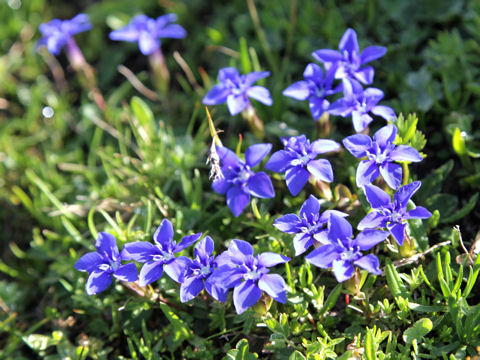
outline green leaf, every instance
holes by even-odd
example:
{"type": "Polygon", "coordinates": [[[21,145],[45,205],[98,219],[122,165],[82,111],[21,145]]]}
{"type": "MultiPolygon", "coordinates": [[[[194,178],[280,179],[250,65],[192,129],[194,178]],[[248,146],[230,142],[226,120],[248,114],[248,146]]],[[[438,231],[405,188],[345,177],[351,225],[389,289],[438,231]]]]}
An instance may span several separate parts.
{"type": "Polygon", "coordinates": [[[334,307],[342,291],[343,285],[340,283],[336,285],[336,286],[329,294],[323,306],[319,312],[320,315],[325,313],[334,307]]]}
{"type": "Polygon", "coordinates": [[[422,200],[418,202],[422,204],[428,199],[432,196],[440,192],[444,182],[452,170],[454,165],[454,160],[450,160],[438,168],[430,175],[424,179],[423,178],[421,191],[416,194],[416,198],[422,200]]]}
{"type": "Polygon", "coordinates": [[[467,153],[465,141],[463,137],[462,136],[460,129],[456,127],[453,133],[452,139],[452,143],[454,151],[461,157],[465,156],[467,153]]]}
{"type": "Polygon", "coordinates": [[[258,359],[258,355],[255,353],[250,353],[249,350],[249,345],[247,340],[245,339],[241,339],[237,344],[235,349],[229,350],[226,355],[221,359],[224,360],[253,360],[258,359]]]}
{"type": "Polygon", "coordinates": [[[424,318],[419,320],[411,327],[406,330],[403,335],[403,339],[406,344],[411,344],[416,339],[419,343],[423,337],[430,332],[433,328],[433,324],[431,320],[427,318],[424,318]]]}
{"type": "Polygon", "coordinates": [[[365,354],[365,358],[368,360],[375,360],[377,359],[376,354],[376,346],[374,337],[372,329],[367,329],[365,337],[365,342],[364,346],[365,354]]]}
{"type": "Polygon", "coordinates": [[[305,356],[297,350],[296,350],[289,356],[289,360],[306,360],[305,356]]]}
{"type": "Polygon", "coordinates": [[[154,123],[154,116],[152,111],[148,105],[140,98],[136,96],[133,96],[131,102],[131,107],[134,115],[137,119],[139,121],[140,125],[150,129],[154,123]]]}
{"type": "Polygon", "coordinates": [[[45,350],[49,347],[58,343],[58,341],[53,339],[49,336],[44,335],[40,334],[31,334],[27,336],[25,336],[21,339],[32,349],[36,351],[41,351],[45,350]]]}
{"type": "Polygon", "coordinates": [[[470,213],[474,208],[477,202],[479,195],[479,193],[475,193],[470,199],[466,205],[464,206],[459,210],[455,211],[455,213],[448,217],[444,218],[443,218],[439,221],[442,223],[454,222],[457,221],[461,219],[470,213]]]}
{"type": "Polygon", "coordinates": [[[240,57],[242,70],[244,74],[250,73],[252,71],[251,68],[251,64],[249,56],[247,42],[245,38],[244,37],[240,37],[239,43],[240,47],[240,57]]]}
{"type": "Polygon", "coordinates": [[[397,302],[398,304],[397,298],[401,297],[405,299],[409,299],[410,295],[407,290],[407,289],[399,275],[392,262],[388,258],[386,263],[385,270],[387,281],[388,286],[392,294],[397,302]]]}

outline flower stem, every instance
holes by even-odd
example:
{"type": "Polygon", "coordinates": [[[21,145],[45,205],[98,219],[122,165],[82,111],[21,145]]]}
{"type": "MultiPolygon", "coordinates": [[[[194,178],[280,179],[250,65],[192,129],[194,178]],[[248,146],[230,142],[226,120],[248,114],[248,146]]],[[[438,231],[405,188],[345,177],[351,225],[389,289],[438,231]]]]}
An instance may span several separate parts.
{"type": "Polygon", "coordinates": [[[168,91],[170,80],[170,74],[166,65],[165,58],[159,47],[153,53],[149,55],[149,60],[150,66],[152,70],[155,84],[157,88],[161,94],[166,95],[168,91]]]}
{"type": "Polygon", "coordinates": [[[253,106],[249,103],[247,107],[241,113],[243,118],[248,124],[250,128],[250,129],[255,136],[260,139],[263,139],[265,135],[264,129],[264,125],[262,119],[258,116],[256,110],[252,107],[253,106]]]}

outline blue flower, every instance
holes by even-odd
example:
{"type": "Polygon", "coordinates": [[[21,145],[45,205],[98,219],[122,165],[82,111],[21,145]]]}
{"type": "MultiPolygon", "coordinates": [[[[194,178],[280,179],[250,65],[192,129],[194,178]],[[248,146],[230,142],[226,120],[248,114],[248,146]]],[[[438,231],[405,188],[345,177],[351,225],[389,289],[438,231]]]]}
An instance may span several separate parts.
{"type": "Polygon", "coordinates": [[[177,16],[174,14],[167,14],[158,17],[156,20],[143,15],[139,15],[131,19],[128,25],[117,30],[112,31],[109,35],[111,40],[134,42],[138,42],[141,53],[145,55],[149,55],[160,49],[161,42],[159,38],[183,38],[186,36],[186,32],[184,28],[177,24],[171,24],[177,20],[177,16]]]}
{"type": "Polygon", "coordinates": [[[254,173],[251,169],[260,163],[265,156],[270,152],[272,144],[256,144],[249,147],[245,153],[245,162],[241,161],[235,153],[225,147],[218,147],[217,152],[220,159],[223,178],[217,178],[212,184],[213,190],[220,194],[226,194],[227,204],[235,217],[239,216],[244,210],[250,201],[250,196],[254,196],[260,198],[273,198],[275,195],[272,183],[268,175],[263,172],[254,173]]]}
{"type": "Polygon", "coordinates": [[[333,77],[336,70],[332,67],[324,76],[322,68],[318,65],[312,63],[308,64],[303,74],[304,80],[296,82],[283,91],[283,95],[299,100],[309,100],[309,107],[313,118],[316,122],[321,117],[324,112],[328,111],[330,103],[326,98],[326,97],[339,91],[343,88],[341,84],[334,89],[332,89],[333,77]]]}
{"type": "Polygon", "coordinates": [[[95,244],[97,251],[85,254],[78,260],[74,266],[76,270],[89,272],[89,276],[86,285],[86,291],[88,295],[98,294],[108,288],[112,281],[112,276],[121,281],[130,282],[135,281],[138,279],[136,265],[132,263],[122,265],[120,260],[126,260],[119,253],[114,235],[104,232],[100,232],[97,237],[96,244],[95,244]]]}
{"type": "Polygon", "coordinates": [[[175,281],[181,283],[183,280],[185,269],[189,264],[191,260],[184,256],[175,257],[175,253],[180,252],[195,242],[200,238],[201,233],[185,236],[178,245],[173,240],[174,231],[171,222],[164,218],[153,237],[155,244],[141,241],[125,244],[121,254],[123,259],[128,260],[133,260],[144,264],[140,272],[139,279],[140,286],[145,286],[157,280],[162,276],[164,271],[175,281]]]}
{"type": "Polygon", "coordinates": [[[365,185],[364,189],[368,201],[374,210],[361,220],[357,227],[359,230],[381,228],[386,228],[393,236],[398,244],[402,245],[404,240],[406,223],[407,219],[427,219],[432,215],[428,210],[423,207],[419,206],[407,212],[407,204],[415,192],[421,187],[421,181],[416,181],[399,188],[394,195],[393,204],[388,194],[379,188],[373,185],[365,185]]]}
{"type": "Polygon", "coordinates": [[[361,132],[374,120],[368,113],[370,112],[383,118],[388,121],[393,121],[396,117],[392,108],[382,105],[377,105],[380,100],[384,97],[384,93],[380,89],[374,88],[368,88],[364,90],[359,83],[352,83],[343,81],[344,97],[337,100],[331,104],[328,110],[332,115],[338,115],[344,117],[352,116],[352,121],[356,132],[361,132]]]}
{"type": "Polygon", "coordinates": [[[189,263],[186,267],[184,278],[180,290],[180,298],[181,302],[186,302],[194,298],[204,289],[213,297],[217,300],[223,302],[227,300],[228,290],[218,286],[210,281],[212,273],[218,266],[213,255],[214,245],[213,239],[209,236],[207,236],[195,246],[195,259],[189,263]]]}
{"type": "Polygon", "coordinates": [[[233,293],[233,301],[237,313],[240,314],[257,303],[261,297],[261,292],[264,291],[271,297],[277,301],[282,303],[286,303],[286,287],[284,279],[279,274],[270,274],[268,268],[282,263],[289,262],[289,258],[275,253],[267,252],[254,256],[253,248],[248,242],[241,240],[232,240],[227,251],[223,253],[216,259],[219,266],[210,277],[210,281],[226,289],[234,288],[233,293]]]}
{"type": "Polygon", "coordinates": [[[394,145],[393,142],[395,140],[397,132],[397,127],[393,125],[387,125],[376,132],[373,137],[373,141],[369,136],[362,134],[358,134],[347,137],[343,141],[345,148],[354,156],[358,158],[367,156],[367,160],[360,161],[356,174],[356,180],[357,186],[362,187],[367,184],[371,183],[381,174],[386,183],[393,189],[397,189],[401,185],[403,171],[400,165],[392,163],[394,161],[399,161],[420,162],[423,158],[419,152],[410,146],[406,145],[394,145]]]}
{"type": "Polygon", "coordinates": [[[309,139],[304,135],[295,137],[285,138],[281,139],[286,149],[274,152],[265,166],[268,170],[285,174],[287,186],[292,195],[296,196],[301,191],[308,181],[311,173],[315,178],[325,182],[333,182],[333,171],[330,162],[325,159],[314,159],[320,154],[335,151],[340,149],[340,145],[332,140],[318,139],[311,143],[309,139]]]}
{"type": "Polygon", "coordinates": [[[46,23],[44,23],[39,26],[39,30],[42,35],[37,44],[37,47],[46,46],[47,50],[54,55],[58,55],[63,47],[73,40],[73,35],[82,32],[90,30],[92,27],[87,14],[80,14],[69,20],[64,20],[54,19],[46,23]]]}
{"type": "Polygon", "coordinates": [[[236,115],[251,105],[249,98],[252,98],[268,106],[272,105],[273,101],[268,90],[264,87],[260,86],[251,86],[258,80],[269,76],[271,72],[254,72],[244,75],[240,75],[236,69],[232,67],[228,67],[220,70],[218,76],[220,83],[214,86],[206,95],[203,99],[202,103],[206,105],[216,105],[226,102],[231,115],[236,115]]]}
{"type": "Polygon", "coordinates": [[[320,216],[320,202],[312,194],[302,205],[299,218],[296,214],[287,214],[275,220],[274,226],[281,231],[290,234],[296,234],[293,240],[295,251],[295,257],[307,251],[310,246],[316,243],[321,243],[325,237],[327,230],[325,226],[327,223],[331,214],[334,213],[341,217],[349,216],[342,212],[335,210],[326,210],[320,216]]]}
{"type": "Polygon", "coordinates": [[[380,46],[370,46],[366,48],[360,53],[356,32],[349,28],[342,37],[339,44],[339,51],[328,49],[323,49],[315,51],[312,55],[315,59],[323,63],[326,69],[335,68],[335,78],[340,79],[346,79],[353,82],[358,81],[365,84],[372,84],[375,70],[370,66],[364,67],[362,66],[385,55],[387,48],[380,46]]]}
{"type": "Polygon", "coordinates": [[[335,214],[331,214],[329,221],[327,234],[328,244],[319,247],[306,256],[306,260],[315,266],[326,269],[332,268],[335,276],[338,282],[342,282],[347,280],[353,276],[355,270],[353,266],[357,266],[375,275],[380,275],[379,262],[378,258],[374,254],[363,255],[361,251],[368,250],[388,237],[389,233],[385,231],[375,230],[367,230],[358,234],[356,238],[352,240],[352,228],[348,221],[341,217],[335,214]]]}

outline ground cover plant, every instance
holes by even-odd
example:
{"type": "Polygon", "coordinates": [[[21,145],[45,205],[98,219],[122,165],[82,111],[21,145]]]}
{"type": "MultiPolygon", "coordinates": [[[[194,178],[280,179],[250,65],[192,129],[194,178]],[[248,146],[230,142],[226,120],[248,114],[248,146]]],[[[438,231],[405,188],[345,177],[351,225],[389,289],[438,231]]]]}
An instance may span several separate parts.
{"type": "Polygon", "coordinates": [[[0,186],[2,237],[0,244],[0,358],[10,359],[256,359],[474,359],[480,357],[480,240],[478,194],[480,188],[479,99],[480,6],[475,1],[346,1],[210,2],[194,1],[105,1],[73,4],[12,0],[0,4],[0,186]]]}

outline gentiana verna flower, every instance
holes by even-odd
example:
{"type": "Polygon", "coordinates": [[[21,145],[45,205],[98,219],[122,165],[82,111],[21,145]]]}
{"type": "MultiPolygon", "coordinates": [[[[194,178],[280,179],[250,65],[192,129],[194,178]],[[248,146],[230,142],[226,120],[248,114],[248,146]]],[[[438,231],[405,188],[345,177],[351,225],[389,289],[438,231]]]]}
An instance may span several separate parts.
{"type": "Polygon", "coordinates": [[[373,83],[374,73],[374,69],[370,66],[363,67],[364,65],[385,55],[387,48],[380,46],[368,46],[361,53],[360,51],[356,33],[352,28],[348,28],[342,37],[339,44],[339,51],[328,49],[323,49],[315,51],[312,55],[315,59],[323,63],[326,69],[335,68],[335,78],[340,79],[345,79],[352,82],[358,81],[367,85],[373,83]]]}
{"type": "Polygon", "coordinates": [[[373,209],[358,225],[358,230],[381,228],[387,228],[399,245],[404,243],[406,223],[408,219],[427,219],[432,215],[428,210],[423,207],[419,206],[411,210],[407,211],[407,205],[410,199],[421,186],[421,181],[416,181],[399,188],[395,193],[393,198],[393,202],[388,194],[378,187],[373,185],[365,185],[364,189],[368,201],[373,209]]]}
{"type": "Polygon", "coordinates": [[[308,181],[310,174],[317,179],[326,182],[333,182],[333,171],[330,162],[325,159],[314,159],[320,154],[335,151],[340,149],[340,145],[333,140],[321,139],[316,140],[311,143],[309,139],[304,135],[286,138],[280,138],[286,149],[275,152],[270,158],[265,166],[268,170],[281,173],[285,173],[285,177],[287,186],[292,195],[296,196],[301,191],[308,181]]]}
{"type": "Polygon", "coordinates": [[[87,14],[79,14],[70,20],[54,19],[46,23],[44,23],[39,26],[39,30],[42,35],[37,44],[37,47],[46,46],[47,50],[54,55],[58,55],[65,45],[70,46],[73,41],[73,36],[78,33],[90,30],[92,27],[87,14]]]}
{"type": "Polygon", "coordinates": [[[333,89],[332,86],[334,78],[335,69],[333,68],[328,71],[324,74],[323,70],[319,65],[311,63],[312,64],[308,64],[303,74],[304,78],[305,79],[294,83],[283,91],[283,95],[299,100],[309,100],[309,106],[313,119],[316,121],[328,110],[330,103],[325,97],[342,90],[342,84],[333,89]]]}
{"type": "Polygon", "coordinates": [[[227,300],[228,293],[228,289],[218,286],[210,281],[211,275],[218,265],[213,254],[214,246],[213,239],[209,236],[207,236],[195,245],[195,259],[187,264],[185,270],[184,278],[180,288],[180,298],[181,302],[186,302],[194,298],[204,289],[214,298],[219,301],[223,302],[227,300]]]}
{"type": "Polygon", "coordinates": [[[158,17],[156,20],[143,15],[139,15],[132,18],[128,25],[122,28],[112,31],[109,35],[110,39],[119,41],[138,42],[139,48],[142,54],[149,55],[160,49],[161,42],[160,38],[174,38],[178,39],[186,37],[186,31],[182,26],[172,23],[177,20],[177,16],[174,14],[167,14],[158,17]]]}
{"type": "Polygon", "coordinates": [[[351,116],[355,131],[360,132],[364,130],[374,119],[369,115],[369,112],[381,117],[388,121],[393,121],[396,117],[395,113],[392,108],[382,105],[377,105],[380,100],[384,97],[384,93],[380,89],[374,88],[368,88],[364,90],[360,84],[354,83],[344,82],[343,88],[344,90],[344,97],[341,98],[332,103],[329,108],[329,113],[333,115],[338,115],[343,117],[347,117],[351,116]]]}
{"type": "Polygon", "coordinates": [[[268,175],[263,172],[254,173],[251,169],[259,164],[262,160],[271,150],[272,144],[256,144],[249,147],[245,153],[245,162],[241,161],[235,153],[225,147],[217,147],[217,152],[219,156],[221,164],[222,178],[217,178],[212,184],[213,190],[220,194],[226,194],[227,204],[235,217],[239,216],[244,210],[250,201],[250,197],[253,196],[260,198],[273,198],[275,195],[272,183],[268,175]]]}
{"type": "Polygon", "coordinates": [[[361,251],[368,250],[388,237],[389,232],[377,230],[367,230],[358,234],[354,240],[353,237],[352,228],[349,222],[343,218],[335,214],[331,214],[329,219],[328,230],[324,241],[325,245],[319,247],[306,256],[306,260],[315,266],[326,269],[331,268],[338,282],[344,282],[353,276],[355,270],[354,266],[357,266],[375,275],[380,275],[379,262],[378,258],[374,254],[363,255],[361,251]]]}
{"type": "Polygon", "coordinates": [[[121,254],[123,259],[128,260],[133,260],[144,264],[140,272],[139,279],[140,286],[145,286],[157,280],[162,276],[164,271],[176,282],[182,283],[186,266],[188,265],[191,260],[184,256],[175,257],[175,253],[180,252],[194,243],[201,237],[201,233],[185,236],[178,245],[175,240],[173,242],[174,231],[170,220],[164,219],[153,235],[154,243],[141,241],[125,244],[121,254]]]}
{"type": "Polygon", "coordinates": [[[104,232],[100,232],[97,237],[96,244],[95,244],[97,251],[84,254],[76,263],[74,267],[76,270],[89,272],[89,276],[86,285],[86,291],[88,295],[92,295],[100,293],[109,287],[112,281],[112,276],[121,281],[128,282],[136,281],[138,277],[137,273],[137,269],[134,263],[125,264],[121,265],[121,260],[126,260],[119,253],[114,235],[104,232]]]}
{"type": "Polygon", "coordinates": [[[214,86],[206,95],[201,102],[206,105],[216,105],[226,102],[231,115],[237,115],[251,105],[249,98],[252,98],[269,106],[273,103],[269,90],[262,86],[251,86],[258,80],[269,76],[271,72],[254,72],[244,75],[240,75],[236,68],[230,67],[220,69],[218,77],[220,83],[214,86]]]}
{"type": "Polygon", "coordinates": [[[227,251],[217,257],[218,267],[210,277],[211,282],[226,289],[234,288],[233,293],[233,301],[237,313],[240,314],[257,303],[260,300],[262,291],[266,292],[269,296],[279,302],[286,303],[286,287],[284,279],[279,274],[269,274],[269,267],[288,262],[290,258],[271,252],[267,252],[254,256],[254,251],[252,245],[245,241],[241,240],[232,240],[227,251]]]}
{"type": "Polygon", "coordinates": [[[274,226],[281,231],[290,234],[296,234],[293,240],[295,251],[295,257],[303,253],[317,241],[316,236],[327,231],[326,226],[331,214],[334,213],[342,217],[349,216],[346,214],[336,210],[327,210],[320,214],[320,202],[312,194],[302,205],[300,212],[300,217],[295,214],[287,214],[275,220],[274,226]]]}
{"type": "Polygon", "coordinates": [[[381,174],[386,183],[393,189],[397,189],[401,185],[403,172],[400,165],[393,163],[395,161],[420,162],[423,158],[421,154],[411,146],[405,145],[394,145],[393,142],[395,140],[397,132],[397,127],[391,124],[383,127],[374,134],[373,141],[369,136],[362,134],[358,134],[347,137],[343,141],[345,148],[354,156],[358,158],[367,157],[367,160],[363,160],[359,163],[356,174],[356,180],[357,186],[362,187],[367,184],[371,183],[381,174]]]}

